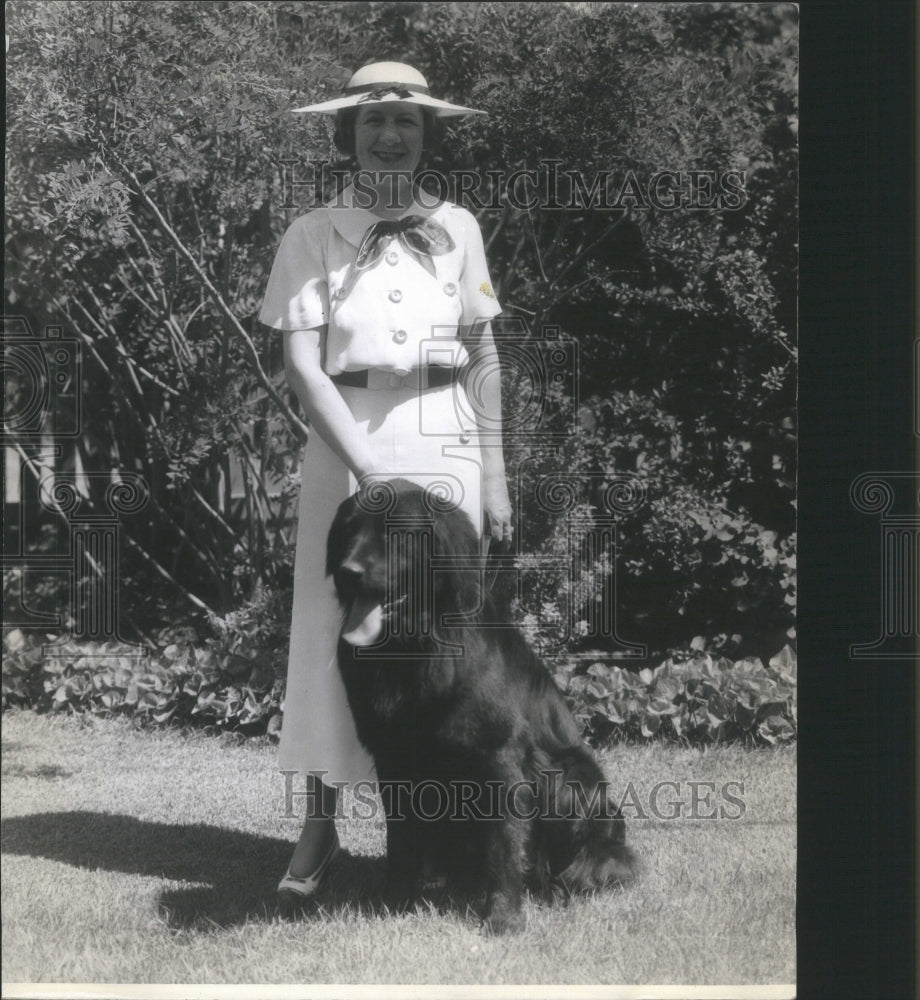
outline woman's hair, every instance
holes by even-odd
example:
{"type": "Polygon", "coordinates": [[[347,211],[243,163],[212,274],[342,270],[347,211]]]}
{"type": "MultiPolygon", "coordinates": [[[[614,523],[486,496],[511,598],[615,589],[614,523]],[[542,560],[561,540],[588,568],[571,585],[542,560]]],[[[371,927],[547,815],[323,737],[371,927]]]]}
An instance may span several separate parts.
{"type": "MultiPolygon", "coordinates": [[[[346,156],[355,156],[355,130],[358,108],[353,106],[341,109],[336,114],[333,140],[337,149],[346,156]]],[[[443,132],[441,124],[432,110],[426,107],[420,107],[423,119],[423,150],[429,154],[438,150],[443,132]]]]}

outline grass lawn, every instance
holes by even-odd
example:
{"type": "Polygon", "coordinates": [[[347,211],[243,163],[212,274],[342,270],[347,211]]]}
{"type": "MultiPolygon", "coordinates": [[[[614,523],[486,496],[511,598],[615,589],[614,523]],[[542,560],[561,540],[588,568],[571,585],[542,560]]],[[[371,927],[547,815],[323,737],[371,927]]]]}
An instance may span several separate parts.
{"type": "Polygon", "coordinates": [[[339,824],[343,848],[316,910],[294,921],[275,912],[273,891],[299,832],[298,821],[284,818],[284,784],[276,769],[276,750],[266,742],[168,730],[139,732],[128,721],[9,712],[3,718],[2,882],[4,982],[188,983],[647,984],[781,984],[794,982],[795,836],[795,750],[748,751],[727,746],[703,752],[661,745],[618,748],[603,756],[616,793],[624,795],[629,839],[643,858],[645,874],[634,887],[550,908],[527,903],[527,931],[502,940],[483,937],[472,917],[436,905],[391,917],[376,903],[383,876],[383,820],[346,819],[339,824]],[[659,787],[657,803],[662,819],[654,815],[650,802],[658,782],[680,782],[659,787]],[[732,818],[690,818],[695,793],[698,817],[723,811],[732,818]],[[720,792],[724,782],[736,782],[727,793],[743,802],[743,809],[720,792]]]}

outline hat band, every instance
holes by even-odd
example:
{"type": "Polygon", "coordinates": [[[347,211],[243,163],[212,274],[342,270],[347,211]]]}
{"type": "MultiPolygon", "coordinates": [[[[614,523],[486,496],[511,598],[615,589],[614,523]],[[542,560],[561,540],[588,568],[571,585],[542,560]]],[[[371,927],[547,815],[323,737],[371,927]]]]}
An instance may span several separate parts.
{"type": "Polygon", "coordinates": [[[374,92],[381,92],[385,93],[406,91],[430,95],[430,89],[426,86],[396,82],[384,82],[382,83],[376,83],[346,87],[343,92],[346,95],[374,92]]]}

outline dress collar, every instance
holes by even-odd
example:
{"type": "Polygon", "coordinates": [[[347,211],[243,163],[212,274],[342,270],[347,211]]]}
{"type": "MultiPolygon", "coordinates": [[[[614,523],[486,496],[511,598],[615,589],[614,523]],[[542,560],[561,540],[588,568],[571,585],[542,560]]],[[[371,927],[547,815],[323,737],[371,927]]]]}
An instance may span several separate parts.
{"type": "MultiPolygon", "coordinates": [[[[355,247],[359,247],[367,230],[374,224],[383,220],[368,209],[354,205],[356,193],[350,184],[325,207],[333,226],[342,238],[355,247]]],[[[447,203],[441,202],[434,206],[423,206],[414,202],[397,216],[400,219],[413,214],[427,217],[436,216],[447,203]]]]}

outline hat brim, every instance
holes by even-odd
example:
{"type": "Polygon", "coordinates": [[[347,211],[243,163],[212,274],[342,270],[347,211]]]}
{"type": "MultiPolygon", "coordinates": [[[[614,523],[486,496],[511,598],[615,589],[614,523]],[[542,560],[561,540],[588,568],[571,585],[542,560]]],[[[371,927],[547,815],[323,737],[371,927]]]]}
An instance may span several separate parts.
{"type": "Polygon", "coordinates": [[[355,107],[362,105],[371,105],[393,101],[410,104],[414,104],[432,109],[437,117],[448,117],[469,114],[486,114],[487,112],[453,104],[424,94],[414,93],[407,96],[402,96],[394,91],[391,99],[385,94],[380,97],[370,98],[367,93],[347,95],[313,105],[292,109],[293,113],[315,112],[322,113],[334,113],[344,108],[355,107]]]}

